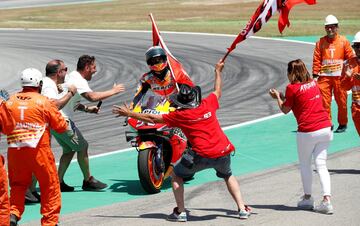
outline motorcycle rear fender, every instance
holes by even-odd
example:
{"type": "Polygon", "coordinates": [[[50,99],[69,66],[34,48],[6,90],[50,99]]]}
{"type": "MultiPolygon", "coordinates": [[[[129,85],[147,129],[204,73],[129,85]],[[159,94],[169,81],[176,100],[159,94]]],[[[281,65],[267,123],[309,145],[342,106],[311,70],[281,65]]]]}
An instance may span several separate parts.
{"type": "Polygon", "coordinates": [[[157,146],[155,142],[151,141],[143,141],[142,143],[141,141],[138,147],[139,151],[140,151],[151,148],[157,148],[157,146]]]}

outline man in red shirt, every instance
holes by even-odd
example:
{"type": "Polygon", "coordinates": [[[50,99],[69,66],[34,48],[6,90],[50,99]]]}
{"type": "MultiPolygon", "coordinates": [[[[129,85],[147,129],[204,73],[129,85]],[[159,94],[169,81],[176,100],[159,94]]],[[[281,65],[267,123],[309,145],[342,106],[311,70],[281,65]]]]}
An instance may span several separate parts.
{"type": "Polygon", "coordinates": [[[165,123],[169,126],[178,127],[183,131],[192,147],[192,150],[188,150],[176,164],[172,176],[172,186],[177,206],[169,216],[167,220],[174,221],[183,222],[187,221],[187,216],[184,205],[184,194],[183,179],[190,176],[199,171],[209,168],[215,169],[217,176],[224,179],[229,191],[237,205],[240,219],[247,219],[250,214],[250,210],[244,203],[241,194],[239,185],[236,179],[232,174],[230,163],[230,153],[235,149],[221,128],[216,115],[216,111],[219,107],[218,99],[221,97],[221,90],[222,84],[221,73],[224,66],[223,62],[219,61],[215,67],[215,79],[214,92],[210,94],[207,98],[201,100],[201,94],[200,87],[192,87],[185,85],[180,86],[179,94],[173,94],[170,98],[173,103],[177,105],[177,110],[168,114],[159,115],[136,113],[132,112],[126,105],[122,107],[118,106],[114,106],[113,113],[122,116],[126,116],[147,122],[156,123],[165,123]]]}

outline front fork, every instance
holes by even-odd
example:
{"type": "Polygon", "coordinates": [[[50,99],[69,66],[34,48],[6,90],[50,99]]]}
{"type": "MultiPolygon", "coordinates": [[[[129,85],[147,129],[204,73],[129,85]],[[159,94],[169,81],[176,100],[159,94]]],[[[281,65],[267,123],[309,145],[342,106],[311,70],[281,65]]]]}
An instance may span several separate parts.
{"type": "Polygon", "coordinates": [[[165,170],[165,164],[163,160],[163,155],[162,146],[161,144],[158,146],[157,147],[155,155],[155,165],[156,171],[159,175],[159,173],[163,173],[165,170]]]}
{"type": "Polygon", "coordinates": [[[147,149],[154,149],[154,158],[155,170],[157,174],[163,173],[165,170],[165,164],[163,158],[163,150],[162,152],[163,146],[164,145],[160,144],[158,146],[156,141],[141,141],[138,146],[137,150],[140,151],[147,149]]]}

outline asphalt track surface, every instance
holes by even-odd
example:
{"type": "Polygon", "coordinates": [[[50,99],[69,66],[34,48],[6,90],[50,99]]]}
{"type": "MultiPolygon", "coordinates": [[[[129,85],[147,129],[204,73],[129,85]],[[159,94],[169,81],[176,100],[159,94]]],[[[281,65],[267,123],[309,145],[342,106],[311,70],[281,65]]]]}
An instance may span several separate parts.
{"type": "MultiPolygon", "coordinates": [[[[93,155],[130,147],[125,141],[124,132],[127,128],[122,126],[124,119],[114,118],[111,112],[112,105],[131,101],[138,83],[139,77],[148,70],[144,57],[144,53],[151,44],[151,33],[145,32],[82,31],[40,30],[0,30],[0,47],[2,51],[0,58],[2,67],[1,88],[5,88],[13,93],[21,88],[18,77],[20,71],[28,67],[34,67],[44,72],[46,63],[53,58],[62,59],[70,70],[74,70],[79,56],[83,54],[95,55],[97,62],[98,71],[90,83],[93,90],[98,91],[110,89],[114,83],[124,83],[126,91],[103,101],[102,110],[98,115],[79,113],[75,115],[74,120],[90,144],[90,154],[93,155]]],[[[223,73],[223,95],[221,101],[221,108],[217,113],[222,127],[260,118],[279,112],[275,102],[271,100],[267,92],[271,88],[276,87],[283,90],[287,82],[286,69],[288,60],[300,58],[310,64],[313,45],[265,39],[249,39],[241,44],[228,58],[223,73]]],[[[234,37],[210,35],[163,33],[162,35],[172,53],[182,62],[185,69],[196,83],[202,88],[203,96],[208,95],[213,89],[214,65],[225,53],[226,48],[232,43],[234,37]]],[[[54,154],[58,157],[61,150],[54,141],[54,154]]]]}

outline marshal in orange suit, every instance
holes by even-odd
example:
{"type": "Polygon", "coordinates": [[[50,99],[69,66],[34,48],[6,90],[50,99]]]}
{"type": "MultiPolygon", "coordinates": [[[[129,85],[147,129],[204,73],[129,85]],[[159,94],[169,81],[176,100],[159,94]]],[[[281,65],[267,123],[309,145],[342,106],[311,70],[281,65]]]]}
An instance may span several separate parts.
{"type": "Polygon", "coordinates": [[[318,78],[318,83],[323,100],[323,105],[328,112],[331,120],[331,107],[332,95],[333,95],[338,107],[338,116],[337,118],[339,126],[335,132],[340,133],[346,131],[348,119],[347,116],[347,94],[346,90],[342,89],[340,79],[344,60],[347,60],[355,56],[350,45],[350,43],[345,37],[338,34],[338,21],[336,17],[332,15],[328,15],[325,19],[325,30],[327,35],[321,38],[316,44],[313,57],[313,76],[318,78]]]}
{"type": "Polygon", "coordinates": [[[352,46],[357,56],[349,60],[344,63],[343,73],[341,79],[341,83],[342,87],[346,90],[352,90],[352,107],[351,105],[352,112],[352,116],[354,124],[360,138],[360,31],[355,34],[352,46]]]}
{"type": "MultiPolygon", "coordinates": [[[[4,158],[0,153],[0,225],[9,225],[10,219],[10,207],[8,195],[8,177],[5,169],[4,162],[4,158]]],[[[9,134],[13,130],[15,126],[15,122],[2,98],[0,96],[0,132],[5,134],[9,134]]]]}
{"type": "Polygon", "coordinates": [[[41,195],[41,215],[42,213],[41,225],[45,226],[53,226],[58,224],[59,217],[61,206],[61,197],[59,181],[56,168],[55,161],[50,145],[50,129],[60,133],[64,132],[67,127],[67,123],[53,103],[46,97],[40,94],[42,82],[42,73],[38,70],[33,68],[29,68],[24,70],[21,74],[22,91],[11,96],[7,103],[9,109],[16,122],[16,128],[7,136],[8,146],[8,165],[10,189],[10,225],[16,225],[21,218],[24,211],[25,192],[31,183],[33,173],[38,178],[41,195]]]}

